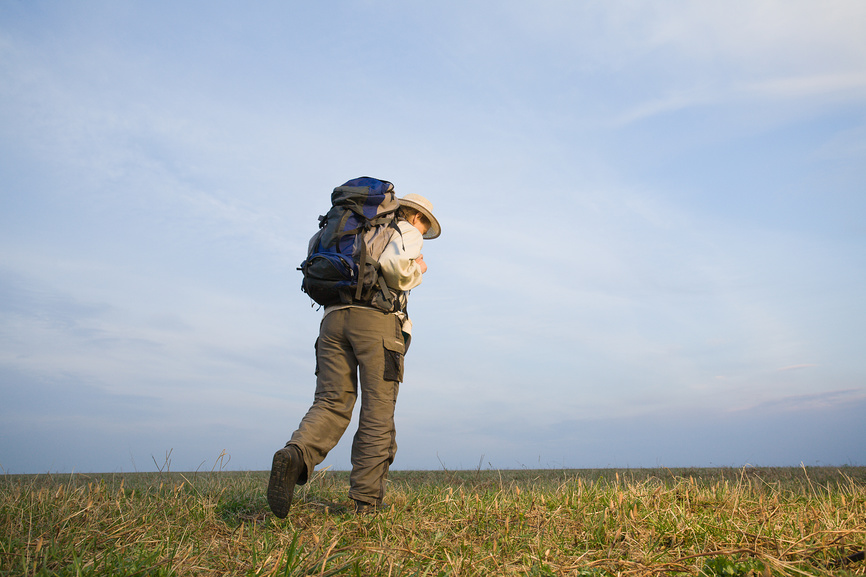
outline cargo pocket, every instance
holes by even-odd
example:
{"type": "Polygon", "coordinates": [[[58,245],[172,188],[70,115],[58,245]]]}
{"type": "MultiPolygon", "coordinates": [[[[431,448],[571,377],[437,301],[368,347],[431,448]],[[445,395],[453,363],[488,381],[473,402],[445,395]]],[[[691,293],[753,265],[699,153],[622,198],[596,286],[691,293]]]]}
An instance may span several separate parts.
{"type": "Polygon", "coordinates": [[[399,341],[393,338],[386,338],[383,340],[384,348],[384,371],[383,380],[390,381],[402,382],[403,378],[404,355],[405,349],[402,337],[399,341]]]}

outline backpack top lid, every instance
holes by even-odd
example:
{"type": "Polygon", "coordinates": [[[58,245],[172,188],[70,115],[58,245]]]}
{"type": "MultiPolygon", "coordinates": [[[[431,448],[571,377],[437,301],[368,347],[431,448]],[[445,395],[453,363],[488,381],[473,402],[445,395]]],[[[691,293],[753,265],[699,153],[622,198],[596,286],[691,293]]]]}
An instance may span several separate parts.
{"type": "Polygon", "coordinates": [[[350,180],[343,184],[342,187],[371,187],[371,193],[379,194],[383,194],[388,191],[393,190],[393,185],[391,182],[365,176],[350,180]]]}
{"type": "Polygon", "coordinates": [[[391,182],[365,176],[353,179],[334,189],[331,197],[333,206],[354,206],[362,212],[366,218],[370,219],[384,212],[394,211],[399,206],[394,193],[394,187],[391,182]]]}

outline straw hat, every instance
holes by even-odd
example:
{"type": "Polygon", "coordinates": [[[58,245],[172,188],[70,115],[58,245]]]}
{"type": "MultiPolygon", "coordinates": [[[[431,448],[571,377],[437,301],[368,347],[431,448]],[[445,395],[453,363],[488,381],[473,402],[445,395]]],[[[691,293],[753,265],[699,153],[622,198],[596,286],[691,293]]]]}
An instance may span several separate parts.
{"type": "Polygon", "coordinates": [[[441,234],[441,228],[439,222],[433,214],[433,207],[431,202],[421,195],[410,193],[399,199],[399,204],[417,210],[427,218],[431,225],[428,231],[422,237],[426,239],[435,239],[441,234]]]}

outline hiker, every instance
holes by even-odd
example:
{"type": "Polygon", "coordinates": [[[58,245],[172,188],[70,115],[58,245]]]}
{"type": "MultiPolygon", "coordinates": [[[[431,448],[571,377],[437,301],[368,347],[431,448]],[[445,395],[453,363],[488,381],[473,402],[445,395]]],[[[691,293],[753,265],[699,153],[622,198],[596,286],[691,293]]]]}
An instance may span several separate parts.
{"type": "Polygon", "coordinates": [[[326,306],[316,345],[316,386],[314,402],[285,446],[274,454],[267,493],[269,507],[278,518],[286,518],[291,504],[295,485],[306,483],[315,466],[323,461],[342,436],[350,422],[360,383],[361,407],[358,428],[352,443],[349,497],[353,500],[355,513],[371,513],[388,506],[383,504],[387,475],[396,452],[394,414],[399,385],[403,377],[403,358],[411,338],[411,324],[406,312],[406,293],[420,284],[427,267],[421,252],[423,240],[440,236],[440,226],[432,211],[432,203],[422,196],[413,193],[396,200],[391,183],[364,178],[346,184],[384,183],[392,197],[399,203],[389,241],[378,258],[378,270],[393,295],[398,295],[401,305],[393,312],[384,312],[369,302],[352,300],[350,304],[343,302],[326,306]]]}

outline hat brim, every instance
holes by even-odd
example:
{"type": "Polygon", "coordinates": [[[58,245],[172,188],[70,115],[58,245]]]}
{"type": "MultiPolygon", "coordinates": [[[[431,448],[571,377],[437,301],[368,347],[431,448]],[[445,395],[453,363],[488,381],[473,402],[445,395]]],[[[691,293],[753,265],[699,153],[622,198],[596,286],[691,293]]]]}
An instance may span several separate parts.
{"type": "Polygon", "coordinates": [[[437,238],[441,233],[441,228],[439,223],[435,216],[425,207],[410,200],[399,199],[400,206],[406,206],[415,209],[426,217],[430,223],[430,227],[427,232],[423,235],[423,238],[428,240],[437,238]]]}

